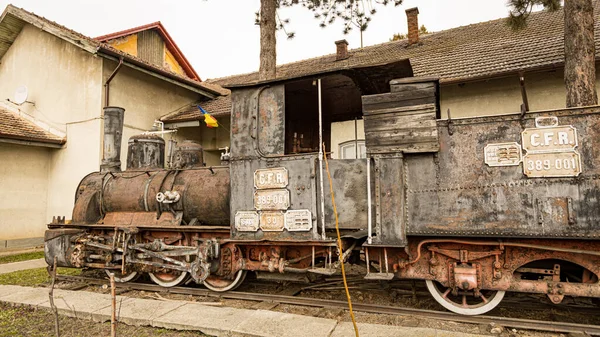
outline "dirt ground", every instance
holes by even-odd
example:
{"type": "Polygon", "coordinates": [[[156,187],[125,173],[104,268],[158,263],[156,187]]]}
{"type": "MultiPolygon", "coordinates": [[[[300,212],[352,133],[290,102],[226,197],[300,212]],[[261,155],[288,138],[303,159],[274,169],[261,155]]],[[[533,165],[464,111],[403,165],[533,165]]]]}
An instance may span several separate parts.
{"type": "MultiPolygon", "coordinates": [[[[55,337],[54,322],[54,316],[50,311],[22,306],[13,306],[4,303],[0,303],[0,337],[55,337]]],[[[104,323],[98,323],[82,319],[71,318],[64,316],[59,316],[60,337],[75,337],[110,336],[110,322],[104,323]]],[[[117,336],[146,337],[154,336],[167,337],[191,337],[208,336],[199,332],[179,331],[146,327],[136,327],[123,324],[117,324],[117,336]]]]}

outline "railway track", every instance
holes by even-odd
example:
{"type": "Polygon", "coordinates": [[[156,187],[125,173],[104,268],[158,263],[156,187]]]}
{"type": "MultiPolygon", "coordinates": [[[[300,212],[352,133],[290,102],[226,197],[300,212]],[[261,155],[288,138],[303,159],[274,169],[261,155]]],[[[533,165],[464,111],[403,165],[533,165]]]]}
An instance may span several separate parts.
{"type": "MultiPolygon", "coordinates": [[[[568,333],[584,332],[590,335],[600,336],[600,326],[562,322],[553,322],[483,315],[477,316],[465,316],[443,311],[428,310],[412,308],[387,306],[371,304],[353,303],[353,310],[368,313],[380,313],[394,315],[410,315],[432,319],[475,324],[487,324],[494,323],[505,327],[549,332],[568,333]]],[[[165,288],[154,284],[138,283],[117,284],[117,288],[132,290],[169,293],[240,300],[259,301],[270,301],[284,304],[326,308],[347,309],[347,302],[343,301],[318,299],[284,295],[242,292],[234,291],[219,293],[204,289],[185,287],[177,287],[165,288]]],[[[88,277],[57,275],[57,279],[61,281],[78,282],[85,283],[89,285],[100,285],[109,284],[108,280],[88,277]]]]}

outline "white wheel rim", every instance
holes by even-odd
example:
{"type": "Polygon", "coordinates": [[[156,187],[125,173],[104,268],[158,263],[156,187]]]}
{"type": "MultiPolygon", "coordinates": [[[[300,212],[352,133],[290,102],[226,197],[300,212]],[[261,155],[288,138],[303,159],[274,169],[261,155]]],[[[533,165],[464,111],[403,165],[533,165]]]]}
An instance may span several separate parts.
{"type": "Polygon", "coordinates": [[[111,273],[113,273],[115,282],[122,283],[128,282],[134,279],[139,274],[135,271],[133,271],[123,276],[118,276],[122,274],[120,273],[114,273],[110,270],[105,270],[106,274],[110,277],[111,273]]]}
{"type": "Polygon", "coordinates": [[[238,271],[235,277],[232,282],[228,285],[224,287],[216,287],[209,284],[206,280],[203,282],[204,286],[210,290],[217,292],[223,292],[236,289],[240,285],[242,284],[244,280],[246,275],[246,271],[245,270],[241,270],[239,271],[238,271]]]}
{"type": "Polygon", "coordinates": [[[496,293],[490,297],[486,303],[482,303],[481,305],[465,307],[460,306],[456,303],[451,301],[443,296],[443,295],[432,280],[426,280],[426,285],[429,291],[435,300],[445,308],[450,311],[460,314],[465,315],[478,315],[483,314],[491,310],[497,306],[501,301],[505,295],[505,291],[496,291],[496,293]]]}
{"type": "Polygon", "coordinates": [[[153,273],[149,273],[149,276],[153,282],[163,287],[172,287],[176,286],[180,284],[185,280],[189,273],[185,272],[181,272],[179,276],[174,279],[170,281],[165,281],[160,278],[153,273]]]}

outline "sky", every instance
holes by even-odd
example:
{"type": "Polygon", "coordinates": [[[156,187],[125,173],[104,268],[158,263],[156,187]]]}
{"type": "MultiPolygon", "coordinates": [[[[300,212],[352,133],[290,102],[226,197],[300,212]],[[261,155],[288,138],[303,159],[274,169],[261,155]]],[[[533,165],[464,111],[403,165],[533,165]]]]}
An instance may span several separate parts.
{"type": "MultiPolygon", "coordinates": [[[[0,0],[0,9],[4,9],[9,3],[40,15],[90,37],[94,37],[158,21],[162,23],[199,75],[203,80],[256,71],[259,64],[259,27],[254,24],[255,13],[259,8],[259,0],[11,0],[0,0]]],[[[378,12],[374,15],[367,31],[363,33],[364,46],[388,42],[394,33],[407,33],[405,8],[419,7],[419,25],[424,24],[430,32],[501,18],[507,16],[506,0],[405,0],[400,7],[376,5],[378,12]]],[[[280,19],[291,19],[287,30],[295,32],[296,36],[290,41],[282,31],[277,34],[277,63],[282,64],[336,52],[334,41],[347,39],[350,49],[360,48],[360,33],[356,30],[344,36],[341,21],[325,28],[319,28],[319,22],[308,9],[298,6],[281,9],[280,19]]]]}

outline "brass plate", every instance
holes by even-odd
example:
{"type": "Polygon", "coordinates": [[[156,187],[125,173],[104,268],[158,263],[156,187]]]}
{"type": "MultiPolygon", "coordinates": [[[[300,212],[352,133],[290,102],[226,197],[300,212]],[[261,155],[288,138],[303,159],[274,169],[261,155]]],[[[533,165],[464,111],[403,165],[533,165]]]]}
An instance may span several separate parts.
{"type": "Polygon", "coordinates": [[[254,185],[256,189],[264,189],[285,188],[288,184],[288,172],[286,168],[282,167],[277,168],[261,169],[256,170],[254,174],[254,185]]]}
{"type": "Polygon", "coordinates": [[[505,143],[495,143],[486,145],[484,151],[485,159],[485,163],[489,166],[516,166],[520,164],[522,157],[522,151],[521,147],[518,143],[514,142],[509,142],[505,143]]]}
{"type": "Polygon", "coordinates": [[[260,226],[261,230],[266,231],[283,231],[285,226],[284,212],[263,211],[260,215],[260,226]]]}
{"type": "Polygon", "coordinates": [[[274,189],[272,190],[257,190],[254,194],[254,205],[257,210],[287,210],[290,205],[290,195],[288,189],[274,189]]]}
{"type": "Polygon", "coordinates": [[[310,210],[288,210],[285,215],[285,228],[289,231],[308,231],[312,229],[312,216],[310,210]]]}
{"type": "Polygon", "coordinates": [[[523,163],[524,174],[528,177],[532,178],[539,177],[563,177],[578,176],[581,172],[581,162],[579,153],[572,151],[574,152],[544,153],[529,153],[524,156],[523,163]]]}
{"type": "Polygon", "coordinates": [[[237,231],[247,231],[256,232],[259,227],[259,214],[255,211],[237,211],[235,217],[235,227],[237,231]]]}
{"type": "Polygon", "coordinates": [[[577,145],[577,133],[575,128],[569,125],[565,126],[538,128],[531,128],[525,129],[522,133],[522,147],[529,153],[537,153],[558,152],[573,151],[577,145]]]}

